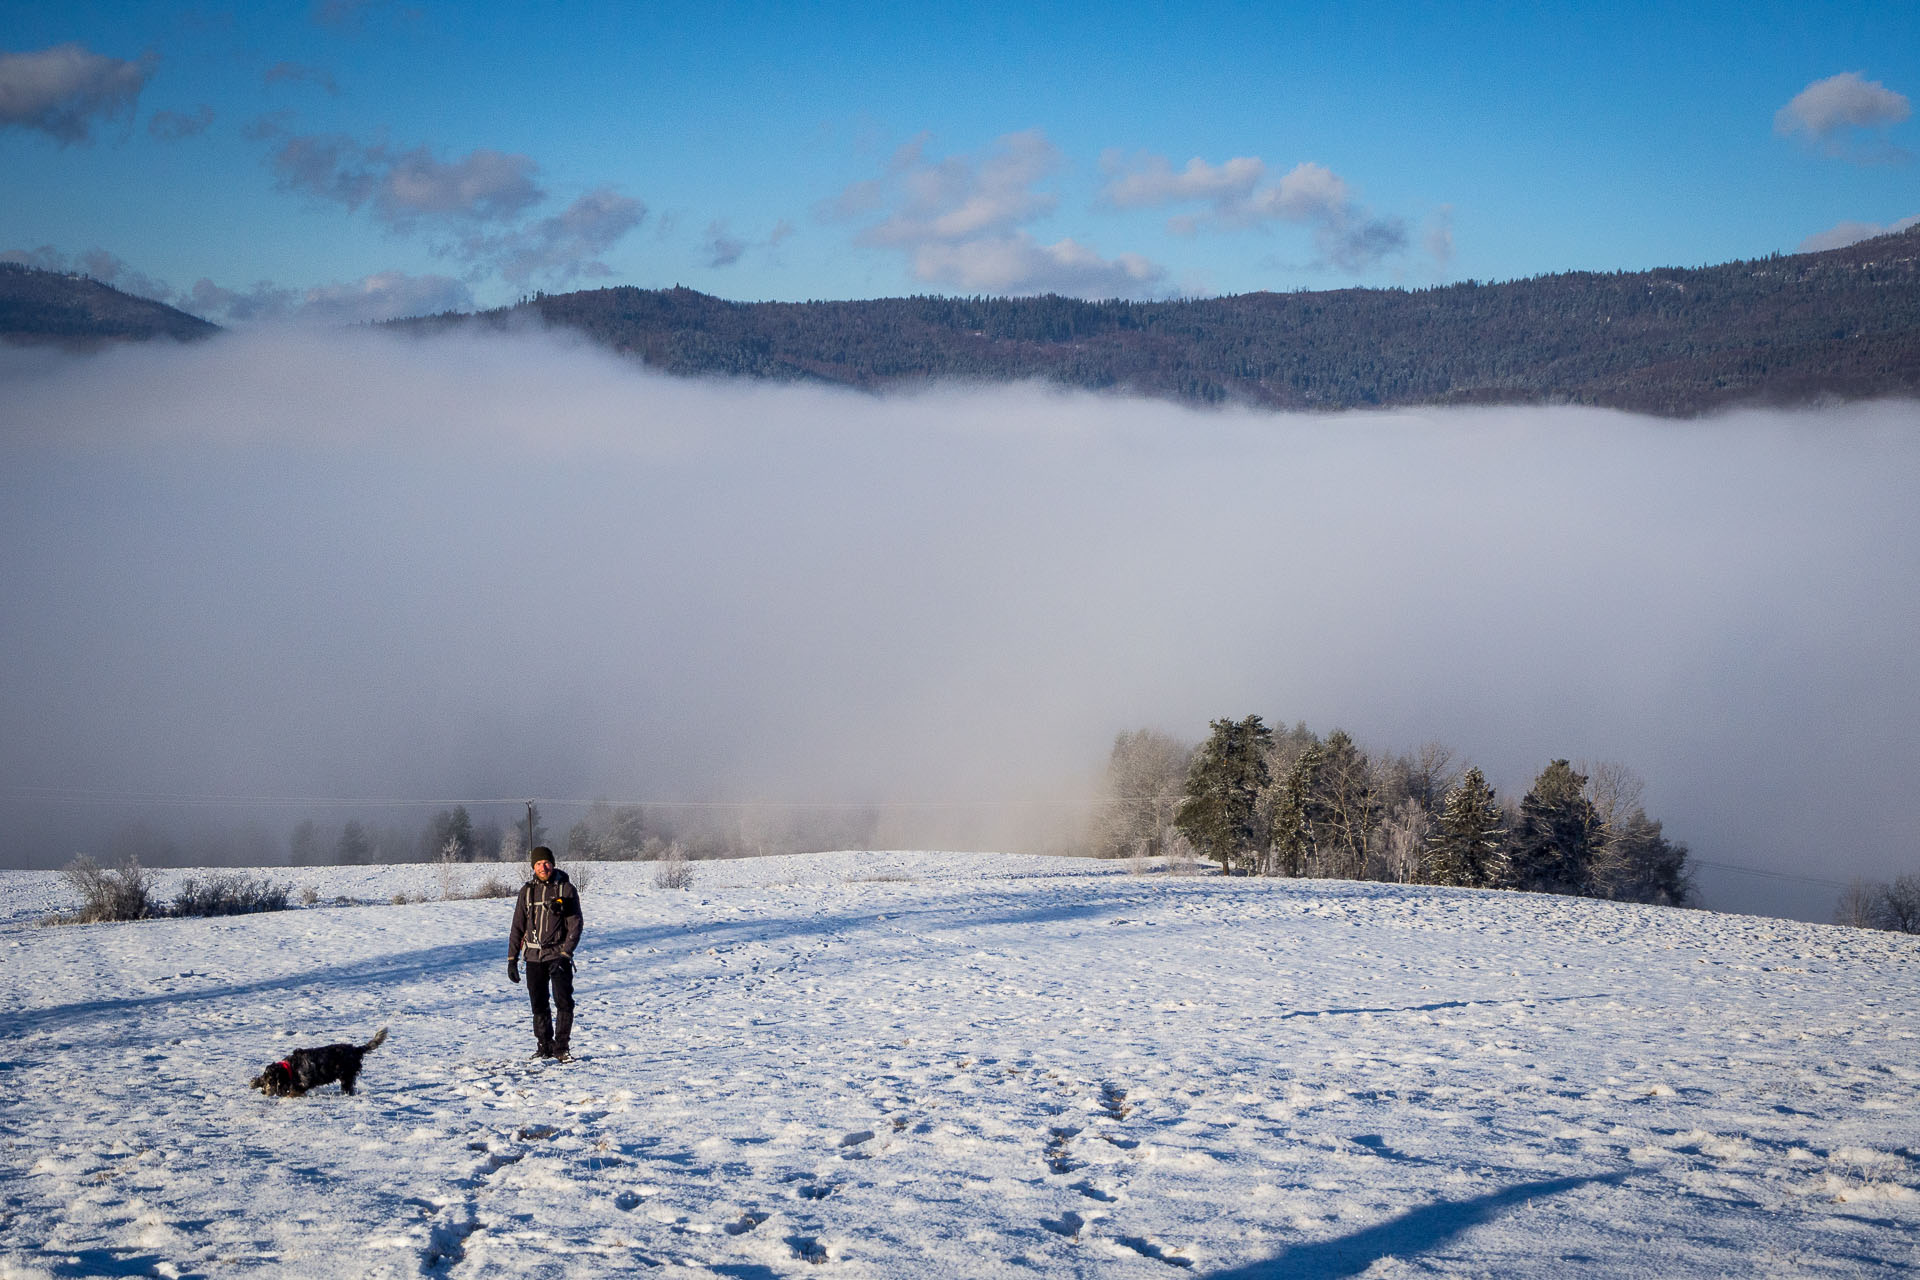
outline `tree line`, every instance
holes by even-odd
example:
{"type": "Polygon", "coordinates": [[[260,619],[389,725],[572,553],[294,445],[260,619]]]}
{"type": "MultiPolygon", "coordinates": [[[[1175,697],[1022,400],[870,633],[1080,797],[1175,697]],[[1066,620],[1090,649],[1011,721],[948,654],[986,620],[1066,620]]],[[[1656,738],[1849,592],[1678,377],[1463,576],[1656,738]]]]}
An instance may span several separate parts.
{"type": "Polygon", "coordinates": [[[1550,761],[1519,800],[1501,799],[1477,767],[1458,767],[1453,749],[1433,742],[1409,754],[1367,750],[1339,728],[1322,737],[1303,724],[1277,729],[1254,716],[1212,721],[1208,738],[1194,747],[1152,729],[1119,734],[1110,754],[1093,844],[1103,856],[1148,856],[1191,851],[1232,874],[1353,879],[1533,891],[1679,906],[1694,900],[1685,845],[1671,841],[1640,804],[1644,783],[1625,766],[1605,762],[1581,771],[1564,758],[1550,761]]]}
{"type": "Polygon", "coordinates": [[[1433,404],[1571,403],[1683,416],[1740,403],[1801,403],[1831,396],[1851,398],[1920,392],[1920,228],[1838,249],[1697,268],[1607,273],[1573,272],[1491,284],[1469,281],[1432,288],[1273,292],[1196,299],[1091,301],[1066,297],[912,297],[843,301],[737,303],[686,289],[610,288],[531,297],[509,308],[393,322],[426,331],[470,325],[511,330],[535,323],[566,328],[656,368],[676,374],[826,382],[872,389],[937,380],[996,382],[1034,380],[1207,404],[1234,403],[1307,410],[1433,404]]]}

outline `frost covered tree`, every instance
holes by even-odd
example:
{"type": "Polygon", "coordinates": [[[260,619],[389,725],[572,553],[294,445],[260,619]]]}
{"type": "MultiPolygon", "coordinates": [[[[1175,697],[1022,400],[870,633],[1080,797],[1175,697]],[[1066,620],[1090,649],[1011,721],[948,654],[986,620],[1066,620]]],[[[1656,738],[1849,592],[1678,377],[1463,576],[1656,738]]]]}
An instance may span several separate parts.
{"type": "Polygon", "coordinates": [[[1174,821],[1184,793],[1193,747],[1167,734],[1147,728],[1116,735],[1103,782],[1103,793],[1093,826],[1092,843],[1098,857],[1156,856],[1165,852],[1174,832],[1174,821]]]}
{"type": "Polygon", "coordinates": [[[1457,785],[1448,793],[1425,852],[1423,872],[1428,883],[1466,887],[1488,887],[1504,883],[1508,877],[1505,849],[1505,818],[1495,794],[1477,767],[1469,768],[1457,785]]]}
{"type": "Polygon", "coordinates": [[[1693,899],[1692,878],[1686,864],[1688,851],[1685,845],[1667,841],[1659,821],[1651,819],[1636,805],[1630,812],[1605,825],[1603,839],[1593,858],[1592,889],[1597,896],[1624,901],[1684,907],[1693,899]]]}
{"type": "Polygon", "coordinates": [[[1563,759],[1556,759],[1544,769],[1522,801],[1517,829],[1513,832],[1508,879],[1509,886],[1528,891],[1590,896],[1594,893],[1593,860],[1604,836],[1604,824],[1585,790],[1587,779],[1563,759]]]}
{"type": "Polygon", "coordinates": [[[1428,842],[1435,828],[1435,818],[1415,797],[1407,796],[1400,799],[1382,821],[1374,856],[1370,861],[1368,878],[1392,883],[1411,884],[1421,880],[1428,842]]]}
{"type": "Polygon", "coordinates": [[[1343,731],[1335,728],[1322,745],[1322,760],[1316,774],[1320,811],[1315,842],[1319,864],[1313,868],[1314,874],[1337,878],[1357,879],[1364,874],[1369,850],[1381,817],[1381,804],[1369,756],[1343,731]]]}
{"type": "Polygon", "coordinates": [[[1266,841],[1260,818],[1260,798],[1271,777],[1266,757],[1273,732],[1255,714],[1240,721],[1220,720],[1211,722],[1211,736],[1195,751],[1187,775],[1185,794],[1174,823],[1203,856],[1218,861],[1227,874],[1237,866],[1247,868],[1266,841]]]}
{"type": "Polygon", "coordinates": [[[1318,860],[1318,839],[1322,816],[1319,776],[1325,753],[1318,743],[1310,743],[1299,753],[1289,770],[1271,811],[1269,872],[1293,878],[1309,874],[1318,860]]]}

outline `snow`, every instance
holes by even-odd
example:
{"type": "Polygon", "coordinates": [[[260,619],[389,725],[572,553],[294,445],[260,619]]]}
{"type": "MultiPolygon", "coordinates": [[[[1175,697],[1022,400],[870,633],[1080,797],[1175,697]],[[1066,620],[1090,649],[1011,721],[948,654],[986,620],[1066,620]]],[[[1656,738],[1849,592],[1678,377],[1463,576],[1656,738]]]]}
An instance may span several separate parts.
{"type": "Polygon", "coordinates": [[[1008,855],[841,853],[696,865],[691,891],[656,889],[651,864],[571,864],[586,875],[574,1063],[535,1066],[524,993],[504,977],[509,900],[442,900],[436,867],[280,869],[271,875],[353,902],[236,918],[45,928],[35,922],[63,904],[56,875],[0,874],[0,948],[10,960],[0,1035],[0,1275],[591,1276],[642,1270],[662,1276],[1545,1276],[1872,1275],[1920,1266],[1920,1066],[1913,938],[1776,920],[1522,895],[1363,884],[1128,873],[1125,865],[1008,855]],[[385,1024],[392,1037],[368,1058],[358,1094],[268,1100],[247,1079],[293,1047],[367,1038],[385,1024]]]}

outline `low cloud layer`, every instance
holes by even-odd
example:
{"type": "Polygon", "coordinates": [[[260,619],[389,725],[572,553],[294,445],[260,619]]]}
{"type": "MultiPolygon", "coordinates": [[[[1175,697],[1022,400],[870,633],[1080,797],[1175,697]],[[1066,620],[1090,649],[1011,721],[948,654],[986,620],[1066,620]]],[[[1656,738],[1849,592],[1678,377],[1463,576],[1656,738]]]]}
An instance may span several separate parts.
{"type": "Polygon", "coordinates": [[[1844,72],[1809,84],[1775,114],[1775,132],[1783,137],[1797,137],[1836,157],[1869,162],[1910,158],[1907,152],[1886,142],[1884,130],[1907,119],[1912,113],[1908,97],[1856,72],[1844,72]]]}
{"type": "Polygon", "coordinates": [[[16,127],[45,133],[65,145],[90,142],[94,123],[129,115],[153,70],[152,60],[125,60],[93,52],[74,42],[34,52],[0,52],[0,127],[16,127]]]}
{"type": "Polygon", "coordinates": [[[965,291],[1004,294],[1056,293],[1090,297],[1143,296],[1154,291],[1166,272],[1141,254],[1124,253],[1109,258],[1070,237],[1044,244],[1026,226],[1056,210],[1059,197],[1041,186],[1064,166],[1064,157],[1040,130],[1031,130],[1004,136],[983,155],[928,158],[924,137],[897,151],[882,177],[850,185],[827,207],[831,217],[871,219],[858,235],[859,244],[902,252],[917,280],[965,291]]]}
{"type": "MultiPolygon", "coordinates": [[[[1624,760],[1648,778],[1647,807],[1702,857],[1834,881],[1911,870],[1920,711],[1920,522],[1909,491],[1920,462],[1920,415],[1910,403],[1676,423],[1565,409],[1291,417],[1009,388],[896,397],[660,379],[594,350],[547,341],[269,333],[75,358],[42,351],[0,352],[0,594],[0,716],[33,730],[0,741],[0,859],[66,858],[84,830],[124,818],[133,796],[386,798],[428,802],[494,797],[893,804],[903,840],[1031,840],[993,816],[1067,813],[1087,792],[1116,730],[1153,725],[1196,739],[1210,718],[1260,713],[1394,748],[1446,740],[1513,795],[1552,757],[1624,760]]],[[[1779,881],[1792,899],[1757,904],[1824,912],[1819,889],[1779,881]]],[[[1745,880],[1708,875],[1709,902],[1740,907],[1745,880]]]]}

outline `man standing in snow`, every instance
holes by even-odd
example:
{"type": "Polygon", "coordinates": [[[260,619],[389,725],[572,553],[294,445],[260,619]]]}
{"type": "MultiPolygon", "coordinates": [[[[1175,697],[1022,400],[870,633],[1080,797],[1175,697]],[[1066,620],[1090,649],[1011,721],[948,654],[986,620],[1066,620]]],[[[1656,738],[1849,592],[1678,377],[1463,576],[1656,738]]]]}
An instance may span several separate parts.
{"type": "Polygon", "coordinates": [[[583,921],[577,892],[566,873],[555,868],[553,850],[543,845],[531,850],[532,876],[519,892],[511,927],[508,972],[511,982],[520,982],[519,960],[524,949],[538,1057],[568,1061],[573,1011],[573,954],[580,939],[583,921]],[[558,1022],[549,1008],[549,988],[558,1022]]]}

